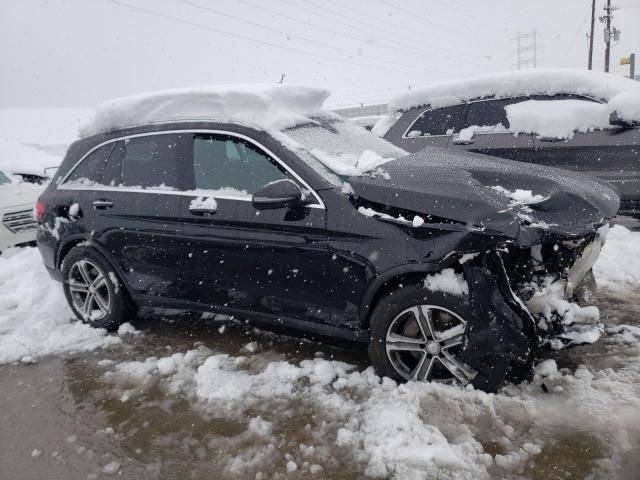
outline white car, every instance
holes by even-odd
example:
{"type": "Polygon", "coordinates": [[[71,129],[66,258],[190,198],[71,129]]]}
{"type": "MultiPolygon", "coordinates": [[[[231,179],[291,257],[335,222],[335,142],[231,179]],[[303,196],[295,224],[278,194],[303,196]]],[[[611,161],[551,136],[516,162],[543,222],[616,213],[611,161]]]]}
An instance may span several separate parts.
{"type": "Polygon", "coordinates": [[[33,217],[33,209],[38,197],[43,190],[44,186],[31,183],[12,181],[12,177],[0,170],[0,252],[11,246],[23,245],[35,241],[37,225],[33,217]]]}

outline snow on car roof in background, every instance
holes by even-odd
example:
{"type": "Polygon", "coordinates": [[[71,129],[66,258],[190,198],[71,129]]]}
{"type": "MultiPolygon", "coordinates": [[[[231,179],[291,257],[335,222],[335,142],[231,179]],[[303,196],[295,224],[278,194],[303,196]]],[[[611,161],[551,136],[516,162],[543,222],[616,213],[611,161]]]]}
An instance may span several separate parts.
{"type": "Polygon", "coordinates": [[[79,131],[81,137],[144,124],[174,121],[199,120],[240,123],[266,130],[279,130],[307,122],[309,116],[316,115],[322,111],[322,104],[330,94],[328,90],[298,85],[262,84],[243,84],[238,85],[228,85],[189,87],[158,91],[129,96],[107,101],[98,108],[93,119],[81,127],[79,131]]]}
{"type": "Polygon", "coordinates": [[[453,105],[475,99],[489,97],[505,97],[541,94],[551,95],[560,94],[580,94],[607,101],[624,92],[633,91],[640,91],[640,84],[629,79],[605,73],[575,69],[557,68],[538,68],[497,73],[423,87],[392,98],[389,103],[389,111],[394,112],[426,105],[437,107],[453,105]]]}

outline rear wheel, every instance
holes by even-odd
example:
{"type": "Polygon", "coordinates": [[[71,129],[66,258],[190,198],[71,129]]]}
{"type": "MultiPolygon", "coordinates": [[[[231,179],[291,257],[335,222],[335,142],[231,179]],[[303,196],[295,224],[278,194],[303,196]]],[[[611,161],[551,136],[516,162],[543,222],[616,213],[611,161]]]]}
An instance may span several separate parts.
{"type": "Polygon", "coordinates": [[[478,373],[462,360],[463,341],[467,330],[467,321],[469,310],[467,298],[439,292],[432,292],[418,286],[409,286],[397,291],[380,300],[372,313],[371,324],[371,340],[369,348],[370,359],[378,374],[400,381],[430,381],[464,385],[472,382],[478,373]]]}
{"type": "Polygon", "coordinates": [[[107,261],[96,250],[82,246],[73,248],[64,259],[62,266],[64,292],[68,302],[78,319],[94,327],[115,330],[120,325],[135,315],[135,306],[129,297],[121,282],[107,261]]]}

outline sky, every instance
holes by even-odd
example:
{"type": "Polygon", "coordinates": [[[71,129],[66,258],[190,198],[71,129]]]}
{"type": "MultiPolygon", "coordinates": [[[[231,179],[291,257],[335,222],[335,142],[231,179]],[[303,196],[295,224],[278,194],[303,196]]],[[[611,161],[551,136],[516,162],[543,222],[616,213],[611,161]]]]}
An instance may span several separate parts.
{"type": "MultiPolygon", "coordinates": [[[[43,107],[92,107],[110,98],[157,89],[194,85],[233,83],[275,82],[298,83],[325,87],[333,92],[326,105],[339,106],[385,102],[389,97],[422,85],[516,68],[516,34],[537,31],[538,66],[586,67],[591,0],[147,0],[0,0],[0,108],[43,107]]],[[[622,31],[620,42],[612,49],[612,72],[626,74],[628,67],[618,66],[619,58],[635,50],[640,55],[640,0],[611,0],[615,8],[613,25],[622,31]]],[[[596,19],[594,68],[602,70],[604,54],[603,25],[596,19]]],[[[596,0],[598,16],[602,14],[605,0],[596,0]]]]}

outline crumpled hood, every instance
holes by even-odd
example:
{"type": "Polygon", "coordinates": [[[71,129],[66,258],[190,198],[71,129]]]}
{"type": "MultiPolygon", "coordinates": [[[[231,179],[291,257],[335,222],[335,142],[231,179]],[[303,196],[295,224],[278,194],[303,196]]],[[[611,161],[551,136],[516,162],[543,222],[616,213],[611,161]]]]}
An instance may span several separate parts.
{"type": "Polygon", "coordinates": [[[570,235],[584,233],[614,216],[619,208],[619,197],[615,189],[607,183],[596,178],[558,169],[465,152],[456,152],[441,148],[429,147],[411,155],[382,165],[377,173],[353,177],[348,180],[358,197],[373,203],[462,223],[515,238],[532,229],[553,231],[570,235]],[[518,195],[511,195],[518,190],[531,191],[530,203],[519,203],[518,195]]]}

